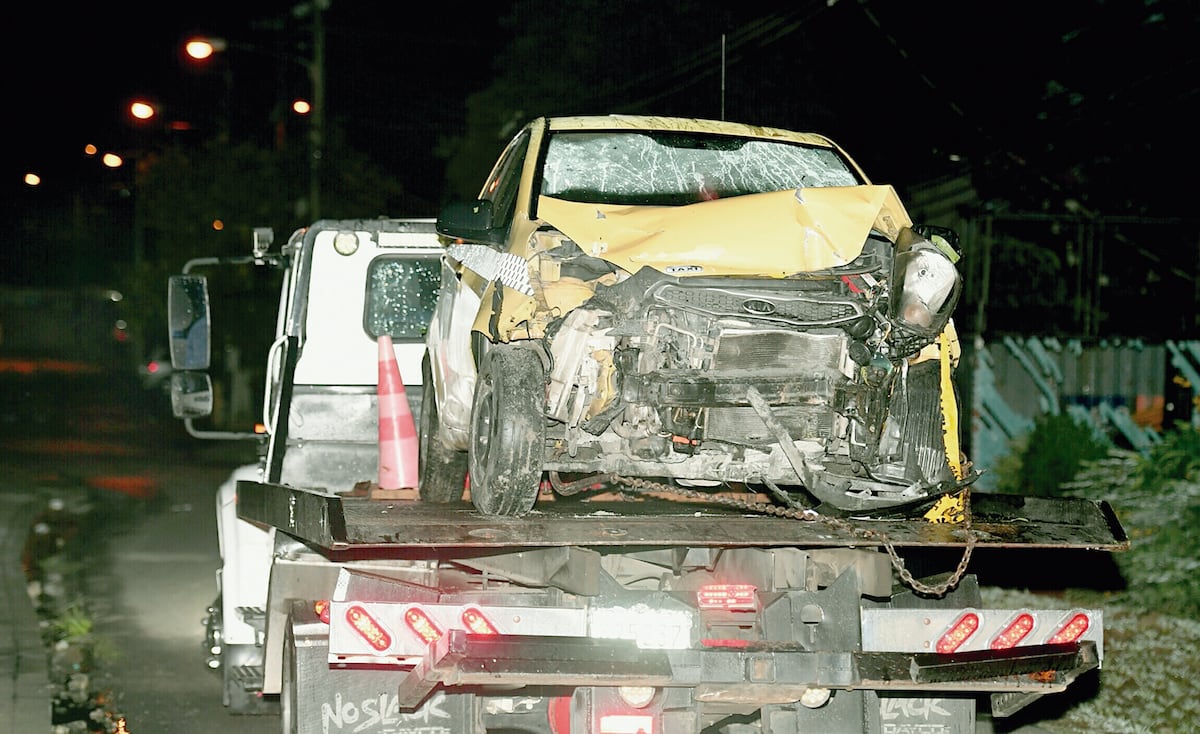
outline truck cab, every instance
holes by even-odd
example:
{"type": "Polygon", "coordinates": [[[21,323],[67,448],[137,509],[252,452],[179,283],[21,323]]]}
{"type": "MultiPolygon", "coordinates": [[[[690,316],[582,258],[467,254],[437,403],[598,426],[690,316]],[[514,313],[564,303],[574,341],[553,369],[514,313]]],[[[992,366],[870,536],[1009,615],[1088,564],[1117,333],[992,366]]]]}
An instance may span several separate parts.
{"type": "Polygon", "coordinates": [[[379,219],[375,220],[324,220],[298,230],[274,253],[270,230],[256,230],[250,256],[194,259],[169,283],[171,353],[178,371],[172,376],[172,406],[192,435],[200,439],[257,441],[261,461],[238,468],[217,492],[217,515],[222,565],[217,577],[218,595],[205,620],[209,667],[223,672],[226,705],[237,711],[278,708],[262,695],[262,649],[275,529],[237,518],[236,481],[254,479],[341,490],[351,489],[354,481],[370,481],[378,471],[377,379],[378,337],[390,336],[412,415],[417,415],[421,404],[421,368],[426,330],[436,298],[442,250],[430,219],[379,219]],[[210,374],[213,330],[237,328],[235,323],[212,323],[208,281],[232,276],[231,268],[270,268],[282,275],[275,332],[266,356],[266,374],[258,431],[229,431],[200,426],[213,411],[216,391],[210,374]]]}

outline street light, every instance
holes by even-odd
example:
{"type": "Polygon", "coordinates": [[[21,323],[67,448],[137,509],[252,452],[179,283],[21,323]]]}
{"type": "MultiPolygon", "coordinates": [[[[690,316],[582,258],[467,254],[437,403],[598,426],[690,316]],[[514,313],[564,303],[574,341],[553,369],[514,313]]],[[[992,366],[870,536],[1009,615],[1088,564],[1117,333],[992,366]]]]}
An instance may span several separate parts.
{"type": "Polygon", "coordinates": [[[153,118],[156,114],[156,110],[152,103],[141,100],[136,100],[130,103],[129,110],[131,115],[138,120],[145,121],[153,118]]]}
{"type": "Polygon", "coordinates": [[[270,53],[251,45],[236,43],[218,37],[198,36],[185,40],[184,51],[189,57],[197,61],[204,62],[216,54],[232,49],[244,50],[286,60],[301,65],[306,71],[311,85],[311,100],[297,100],[292,103],[292,108],[298,115],[309,115],[309,218],[315,220],[320,218],[320,166],[324,148],[325,98],[325,31],[322,12],[329,6],[329,0],[316,0],[310,3],[303,3],[296,9],[312,15],[312,57],[308,58],[270,53]]]}

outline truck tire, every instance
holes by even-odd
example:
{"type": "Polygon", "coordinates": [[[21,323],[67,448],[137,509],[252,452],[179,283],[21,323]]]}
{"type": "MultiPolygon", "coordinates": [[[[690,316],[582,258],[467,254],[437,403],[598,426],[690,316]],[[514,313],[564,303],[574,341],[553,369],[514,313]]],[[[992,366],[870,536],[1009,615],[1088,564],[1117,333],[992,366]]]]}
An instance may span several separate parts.
{"type": "Polygon", "coordinates": [[[545,448],[545,388],[544,369],[540,358],[531,350],[507,344],[498,344],[484,354],[478,374],[472,410],[468,467],[471,481],[471,499],[477,510],[486,515],[520,516],[529,512],[535,503],[540,486],[545,448]]]}
{"type": "Polygon", "coordinates": [[[440,422],[430,360],[427,354],[422,361],[423,388],[419,424],[419,498],[425,502],[444,503],[462,500],[467,472],[467,453],[445,446],[437,437],[440,422]]]}

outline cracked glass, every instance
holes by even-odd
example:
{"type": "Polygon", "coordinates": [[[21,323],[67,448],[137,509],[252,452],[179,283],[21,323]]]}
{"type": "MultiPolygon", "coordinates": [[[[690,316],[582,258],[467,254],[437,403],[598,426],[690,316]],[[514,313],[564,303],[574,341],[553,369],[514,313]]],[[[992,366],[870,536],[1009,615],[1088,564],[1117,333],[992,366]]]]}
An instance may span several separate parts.
{"type": "Polygon", "coordinates": [[[440,263],[438,259],[403,257],[380,257],[371,263],[368,278],[365,321],[366,330],[374,338],[384,334],[390,335],[394,340],[418,340],[424,337],[432,316],[440,282],[440,263]]]}
{"type": "Polygon", "coordinates": [[[833,149],[781,141],[673,132],[575,132],[555,134],[548,143],[540,191],[543,195],[579,202],[634,205],[683,205],[711,199],[802,188],[853,186],[862,183],[843,158],[833,149]]]}

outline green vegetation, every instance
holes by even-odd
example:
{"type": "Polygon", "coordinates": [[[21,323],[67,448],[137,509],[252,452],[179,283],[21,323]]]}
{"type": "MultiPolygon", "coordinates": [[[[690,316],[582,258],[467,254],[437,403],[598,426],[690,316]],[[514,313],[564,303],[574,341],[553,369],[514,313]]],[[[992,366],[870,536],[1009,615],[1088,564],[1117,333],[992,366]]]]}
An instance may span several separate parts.
{"type": "Polygon", "coordinates": [[[1112,447],[1111,442],[1091,425],[1080,420],[1069,414],[1045,414],[1037,418],[1031,431],[1023,435],[1014,443],[1013,452],[998,463],[995,469],[998,475],[997,487],[1000,492],[1044,496],[1062,495],[1062,486],[1073,479],[1083,462],[1102,459],[1112,447]]]}
{"type": "MultiPolygon", "coordinates": [[[[1200,648],[1200,431],[1182,424],[1165,433],[1162,441],[1145,454],[1110,448],[1103,457],[1080,459],[1073,479],[1056,485],[1061,495],[1109,501],[1131,540],[1131,549],[1113,555],[1124,584],[1119,590],[1067,589],[1060,595],[1031,594],[1025,591],[993,588],[985,591],[985,604],[1000,606],[1048,606],[1101,608],[1105,611],[1105,663],[1094,692],[1082,701],[1075,690],[1064,695],[1067,708],[1047,714],[1043,708],[1029,713],[1052,718],[1037,722],[1045,730],[1064,733],[1101,732],[1108,734],[1140,734],[1193,731],[1200,718],[1200,699],[1195,688],[1200,672],[1194,651],[1200,648]]],[[[1066,451],[1077,431],[1061,421],[1043,422],[1041,439],[1066,451]],[[1061,435],[1048,435],[1055,427],[1063,429],[1061,435]]],[[[1028,462],[1029,455],[1051,456],[1033,439],[1006,469],[1044,466],[1041,458],[1028,462]]],[[[1027,480],[1007,476],[1008,487],[1027,480]]]]}

